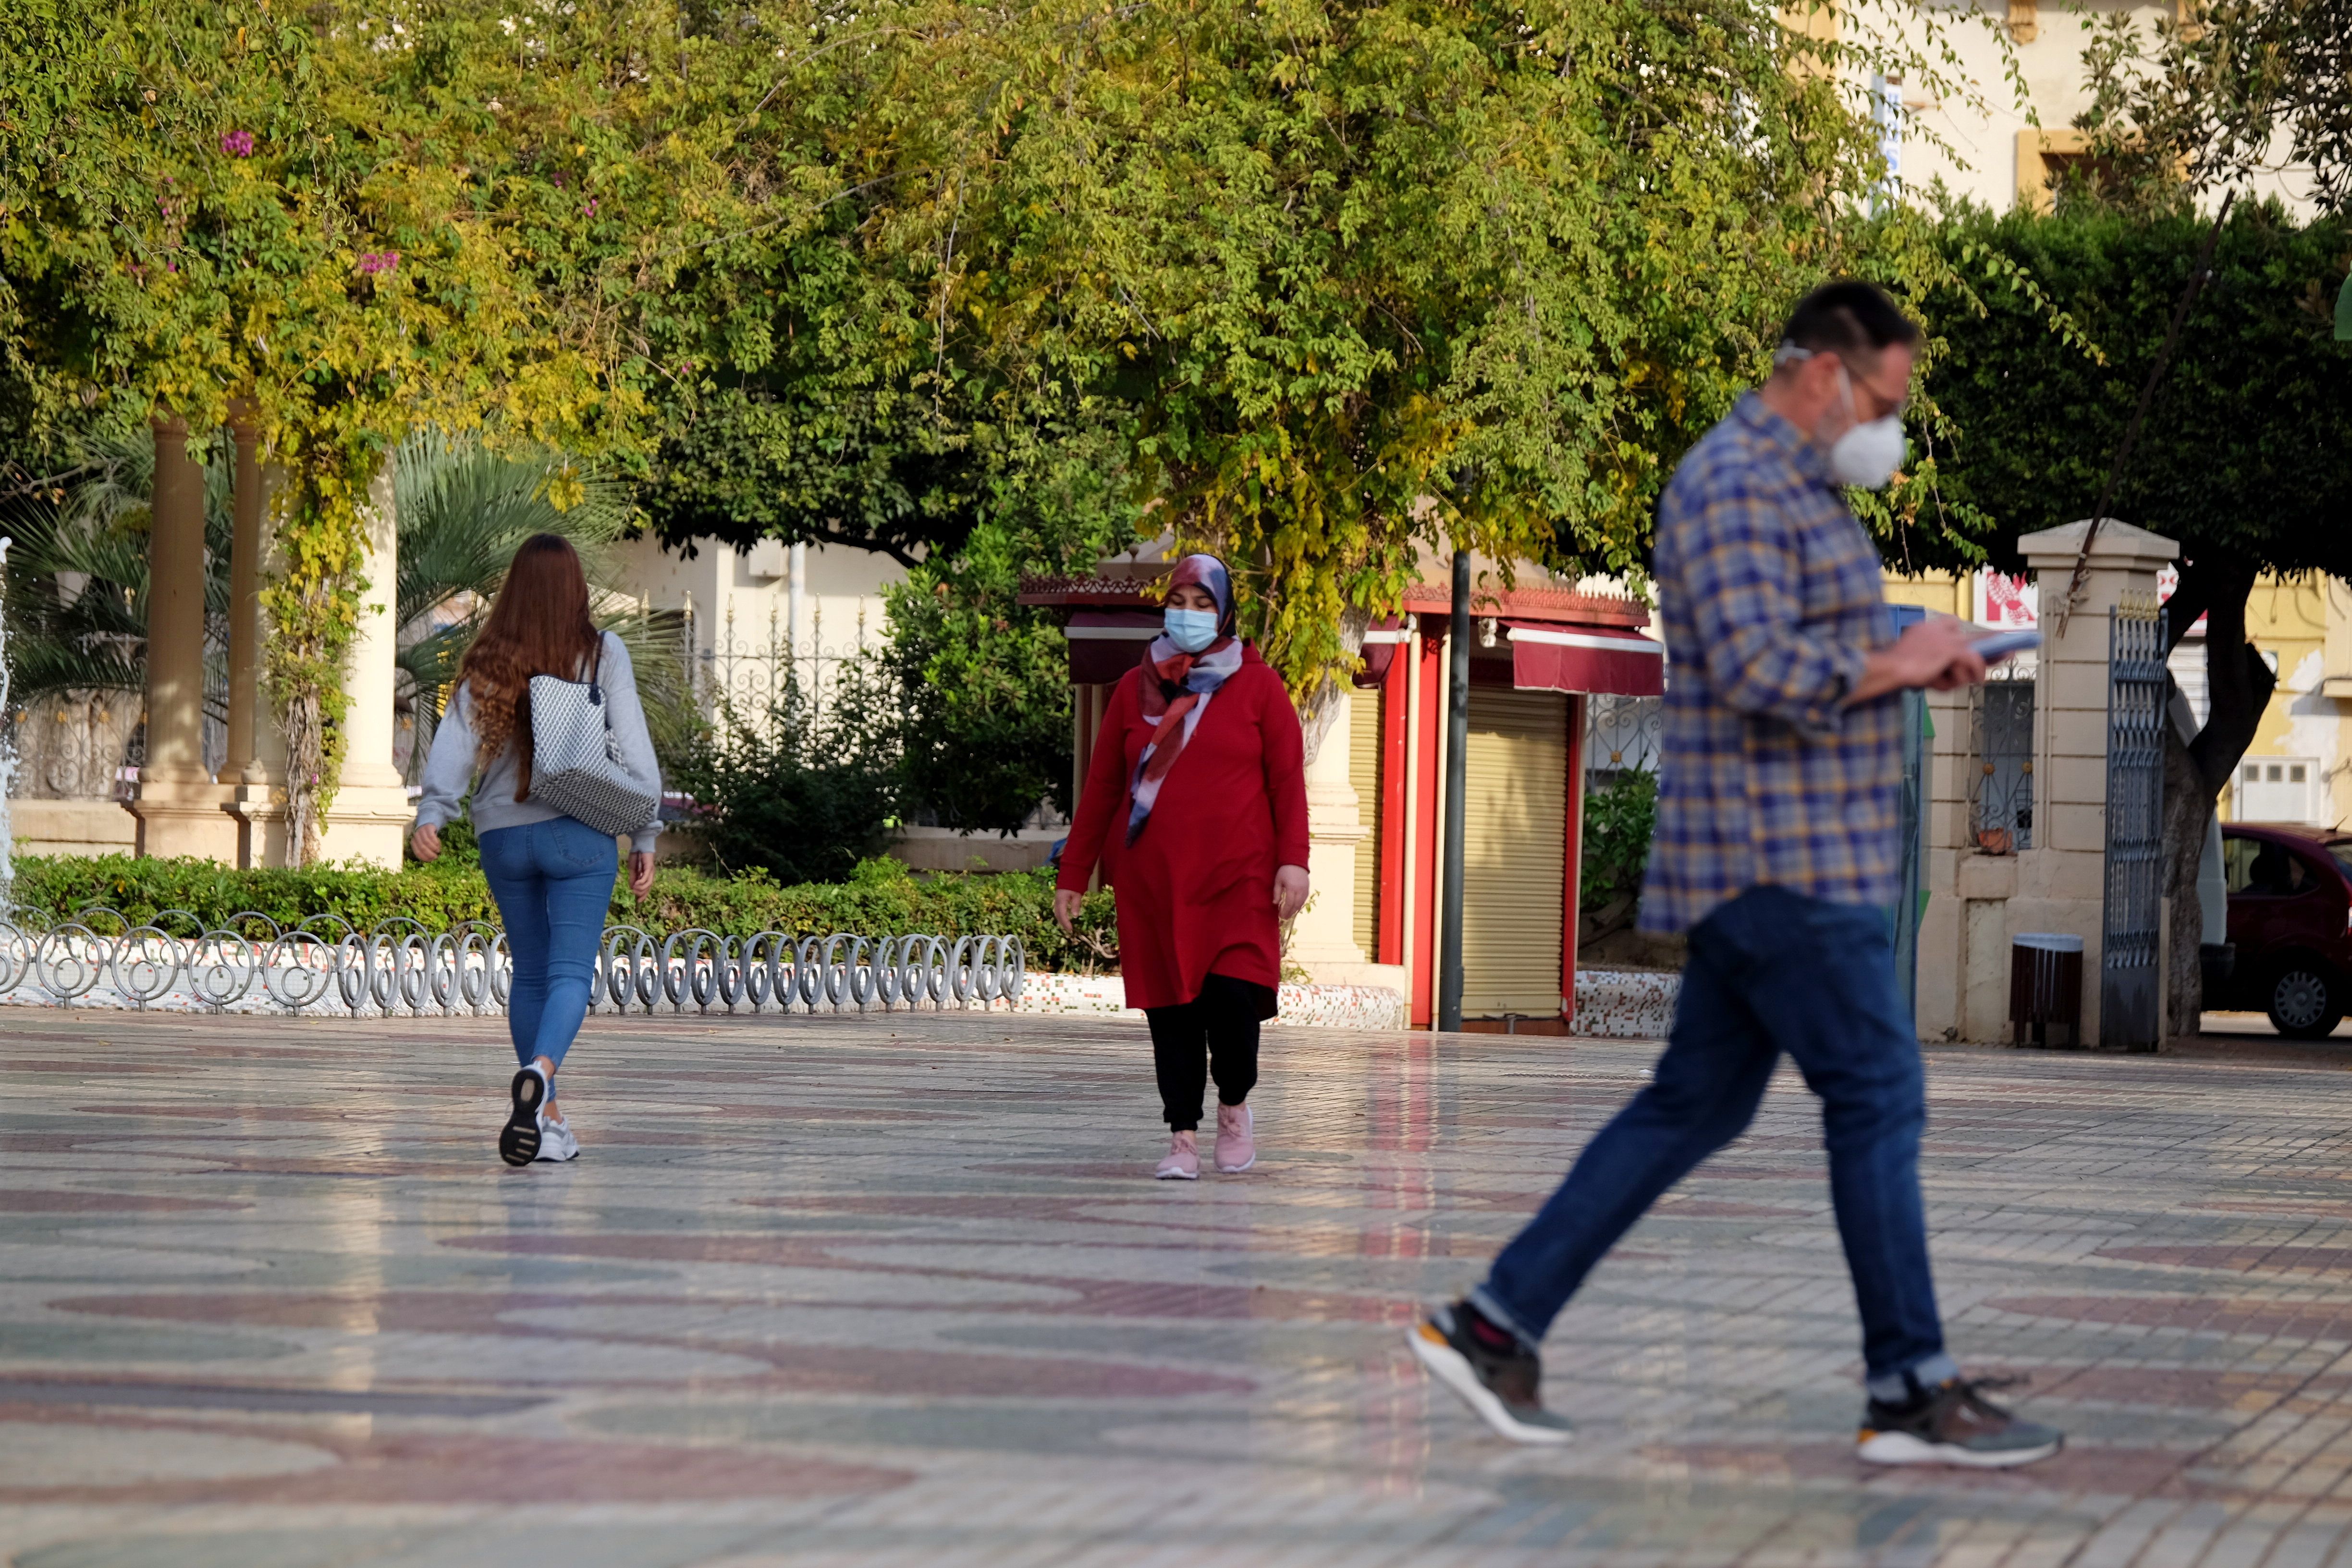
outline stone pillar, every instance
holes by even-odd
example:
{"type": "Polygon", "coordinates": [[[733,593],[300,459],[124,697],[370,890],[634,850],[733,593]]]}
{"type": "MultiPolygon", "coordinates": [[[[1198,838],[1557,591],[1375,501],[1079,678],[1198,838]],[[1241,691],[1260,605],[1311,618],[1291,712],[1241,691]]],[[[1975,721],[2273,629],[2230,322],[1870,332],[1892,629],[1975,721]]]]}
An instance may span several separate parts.
{"type": "Polygon", "coordinates": [[[339,789],[321,826],[320,856],[323,860],[361,860],[395,869],[401,863],[403,842],[413,814],[399,770],[394,764],[397,566],[396,521],[392,468],[388,460],[371,483],[362,513],[369,551],[365,570],[370,584],[361,597],[357,627],[345,664],[344,689],[349,704],[341,724],[346,743],[339,789]]]}
{"type": "MultiPolygon", "coordinates": [[[[2034,847],[2018,855],[2013,895],[2007,900],[2007,938],[2023,931],[2071,932],[2084,942],[2082,1039],[2097,1042],[2105,878],[2109,611],[2128,595],[2155,599],[2158,571],[2179,554],[2175,542],[2110,518],[2094,540],[2084,594],[2061,636],[2058,620],[2088,524],[2081,521],[2024,536],[2018,544],[2038,583],[2040,627],[2043,640],[2037,670],[2034,728],[2034,847]]],[[[1993,933],[1971,931],[1971,944],[1990,941],[1993,933]]]]}
{"type": "Polygon", "coordinates": [[[226,753],[223,782],[240,783],[255,777],[260,768],[256,735],[261,718],[261,610],[259,598],[265,490],[257,430],[248,419],[238,418],[231,424],[235,452],[228,660],[229,676],[226,753]]]}
{"type": "Polygon", "coordinates": [[[265,618],[258,598],[271,548],[270,500],[283,475],[263,461],[257,430],[248,419],[237,418],[231,426],[236,448],[229,624],[229,709],[226,759],[220,779],[232,792],[224,808],[237,825],[237,864],[247,868],[289,865],[283,786],[284,739],[263,683],[265,618]]]}
{"type": "Polygon", "coordinates": [[[1318,984],[1385,985],[1405,994],[1406,968],[1371,963],[1352,937],[1357,845],[1370,831],[1361,821],[1359,800],[1349,778],[1352,690],[1343,688],[1332,700],[1337,709],[1305,771],[1310,841],[1308,870],[1313,892],[1309,907],[1296,919],[1286,954],[1318,984]]]}
{"type": "Polygon", "coordinates": [[[219,810],[226,796],[205,767],[202,749],[205,684],[205,497],[203,469],[188,457],[186,421],[166,416],[154,422],[155,458],[151,500],[146,681],[146,752],[131,811],[139,820],[139,854],[234,860],[236,828],[219,810]]]}

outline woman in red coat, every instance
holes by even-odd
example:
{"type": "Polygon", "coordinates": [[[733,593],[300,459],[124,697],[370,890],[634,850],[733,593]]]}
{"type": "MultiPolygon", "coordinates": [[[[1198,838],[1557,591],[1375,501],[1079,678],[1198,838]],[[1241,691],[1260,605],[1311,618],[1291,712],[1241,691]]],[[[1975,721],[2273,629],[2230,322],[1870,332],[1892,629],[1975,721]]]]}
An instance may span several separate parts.
{"type": "Polygon", "coordinates": [[[1230,574],[1216,557],[1194,553],[1178,563],[1167,592],[1163,633],[1112,692],[1060,866],[1054,912],[1066,931],[1097,859],[1115,894],[1126,1001],[1146,1011],[1171,1148],[1155,1172],[1160,1179],[1197,1180],[1205,1058],[1219,1089],[1217,1169],[1238,1173],[1255,1163],[1254,1117],[1244,1100],[1255,1081],[1260,1022],[1276,1015],[1280,970],[1279,927],[1307,902],[1308,842],[1301,728],[1283,683],[1251,646],[1237,639],[1230,574]]]}

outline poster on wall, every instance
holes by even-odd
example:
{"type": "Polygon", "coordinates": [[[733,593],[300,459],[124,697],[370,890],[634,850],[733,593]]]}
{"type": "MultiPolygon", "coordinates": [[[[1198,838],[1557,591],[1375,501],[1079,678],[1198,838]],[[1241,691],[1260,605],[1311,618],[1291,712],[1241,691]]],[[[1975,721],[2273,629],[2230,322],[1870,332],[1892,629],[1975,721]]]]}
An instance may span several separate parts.
{"type": "MultiPolygon", "coordinates": [[[[2001,630],[2035,628],[2038,625],[2039,589],[2029,574],[2011,575],[1987,568],[1977,571],[1973,582],[1973,619],[1981,626],[2001,630]]],[[[2179,584],[2178,569],[2168,565],[2158,572],[2158,595],[2159,603],[2168,602],[2179,584]]],[[[2188,635],[2202,637],[2206,626],[2202,615],[2188,635]]]]}

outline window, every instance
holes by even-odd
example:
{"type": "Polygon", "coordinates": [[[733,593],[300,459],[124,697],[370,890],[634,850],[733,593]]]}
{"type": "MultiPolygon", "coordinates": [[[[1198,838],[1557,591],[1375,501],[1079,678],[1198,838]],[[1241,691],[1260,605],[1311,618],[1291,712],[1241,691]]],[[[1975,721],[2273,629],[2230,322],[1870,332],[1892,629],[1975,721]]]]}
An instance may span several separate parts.
{"type": "Polygon", "coordinates": [[[2304,893],[2318,884],[2318,875],[2300,854],[2278,843],[2241,837],[2224,838],[2223,867],[2227,890],[2231,895],[2250,894],[2285,897],[2304,893]]]}
{"type": "Polygon", "coordinates": [[[2230,836],[2223,840],[2223,865],[2226,890],[2233,896],[2250,890],[2252,863],[2257,851],[2264,847],[2260,840],[2230,836]]]}
{"type": "Polygon", "coordinates": [[[2240,821],[2302,823],[2315,821],[2315,782],[2321,774],[2316,763],[2309,759],[2265,759],[2243,761],[2237,774],[2233,815],[2240,821]]]}
{"type": "Polygon", "coordinates": [[[2002,679],[1998,673],[1973,693],[1974,763],[1969,782],[1970,830],[1975,847],[1984,853],[2007,854],[2032,847],[2033,818],[2033,732],[2035,686],[2031,678],[2002,679]]]}

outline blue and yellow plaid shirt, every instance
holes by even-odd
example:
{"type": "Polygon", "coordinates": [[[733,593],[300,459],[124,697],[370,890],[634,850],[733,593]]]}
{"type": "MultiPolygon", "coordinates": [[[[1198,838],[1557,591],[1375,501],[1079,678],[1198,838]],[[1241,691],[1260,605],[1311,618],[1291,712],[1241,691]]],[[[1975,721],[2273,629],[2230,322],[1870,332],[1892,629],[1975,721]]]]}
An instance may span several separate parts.
{"type": "Polygon", "coordinates": [[[1670,658],[1657,819],[1642,906],[1642,926],[1652,931],[1685,931],[1736,894],[1766,884],[1842,903],[1891,907],[1898,897],[1902,708],[1896,693],[1846,709],[1843,699],[1861,678],[1866,653],[1893,640],[1877,551],[1834,487],[1824,454],[1751,392],[1682,461],[1662,500],[1654,560],[1670,658]]]}

